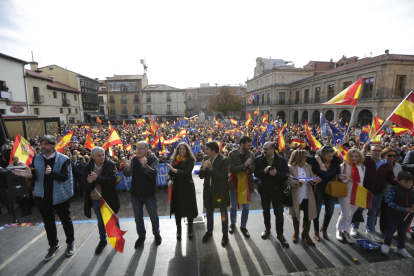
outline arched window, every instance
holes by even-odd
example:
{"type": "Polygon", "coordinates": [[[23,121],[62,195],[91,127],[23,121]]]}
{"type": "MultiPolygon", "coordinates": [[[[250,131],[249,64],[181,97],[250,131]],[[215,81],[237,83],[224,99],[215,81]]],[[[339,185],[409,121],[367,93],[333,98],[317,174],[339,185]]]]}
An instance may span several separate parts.
{"type": "Polygon", "coordinates": [[[293,120],[296,125],[298,122],[298,111],[295,111],[293,116],[293,120]]]}
{"type": "Polygon", "coordinates": [[[320,124],[320,112],[317,110],[316,110],[313,112],[312,119],[313,124],[320,124]]]}
{"type": "Polygon", "coordinates": [[[343,110],[340,114],[341,123],[345,128],[345,124],[350,122],[351,116],[351,115],[350,111],[346,110],[343,110]]]}
{"type": "Polygon", "coordinates": [[[334,115],[333,111],[330,110],[326,112],[325,116],[326,120],[328,120],[330,122],[334,119],[334,115]]]}
{"type": "Polygon", "coordinates": [[[373,118],[373,114],[369,110],[365,109],[361,111],[358,116],[358,124],[360,124],[362,126],[372,123],[373,118]]]}
{"type": "Polygon", "coordinates": [[[277,114],[278,119],[283,120],[281,121],[285,121],[285,113],[283,111],[279,111],[277,114]]]}
{"type": "Polygon", "coordinates": [[[302,122],[304,125],[306,119],[307,122],[308,120],[308,111],[304,111],[302,114],[302,122]]]}

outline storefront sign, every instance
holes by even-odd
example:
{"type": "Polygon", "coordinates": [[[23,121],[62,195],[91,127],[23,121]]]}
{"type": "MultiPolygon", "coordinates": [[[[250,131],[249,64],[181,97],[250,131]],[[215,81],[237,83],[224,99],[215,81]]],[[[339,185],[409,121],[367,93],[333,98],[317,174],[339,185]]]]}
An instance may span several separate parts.
{"type": "Polygon", "coordinates": [[[14,113],[20,113],[24,112],[24,108],[21,106],[14,106],[10,108],[10,111],[14,113]]]}
{"type": "Polygon", "coordinates": [[[74,117],[69,117],[69,120],[71,120],[75,121],[77,119],[74,117]]]}
{"type": "Polygon", "coordinates": [[[25,106],[28,104],[25,102],[9,101],[7,101],[7,105],[20,106],[25,106]]]}

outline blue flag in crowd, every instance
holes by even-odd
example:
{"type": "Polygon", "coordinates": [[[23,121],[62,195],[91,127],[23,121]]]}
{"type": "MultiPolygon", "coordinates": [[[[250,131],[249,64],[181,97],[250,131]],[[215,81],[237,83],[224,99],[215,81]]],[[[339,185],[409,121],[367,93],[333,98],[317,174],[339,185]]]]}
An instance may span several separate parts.
{"type": "Polygon", "coordinates": [[[327,121],[324,117],[322,113],[320,115],[321,133],[323,139],[325,139],[325,137],[332,136],[332,132],[329,125],[327,121]]]}
{"type": "Polygon", "coordinates": [[[65,126],[63,129],[63,135],[66,135],[67,133],[65,126]]]}
{"type": "Polygon", "coordinates": [[[173,125],[173,127],[177,127],[178,128],[182,127],[186,124],[187,120],[182,120],[184,121],[180,121],[173,125]]]}
{"type": "Polygon", "coordinates": [[[71,141],[74,141],[79,143],[79,140],[74,136],[73,135],[71,141]]]}
{"type": "Polygon", "coordinates": [[[238,121],[238,125],[241,126],[241,123],[239,119],[238,121]]]}
{"type": "Polygon", "coordinates": [[[158,151],[162,151],[162,146],[161,139],[160,137],[158,144],[158,149],[157,147],[158,151]]]}
{"type": "Polygon", "coordinates": [[[267,129],[265,133],[267,135],[271,133],[275,128],[276,127],[272,124],[268,124],[267,129]]]}
{"type": "Polygon", "coordinates": [[[257,148],[257,135],[256,133],[255,137],[252,142],[252,146],[255,148],[257,148]]]}
{"type": "Polygon", "coordinates": [[[279,119],[275,119],[275,121],[274,121],[277,125],[280,130],[281,127],[280,126],[279,119]]]}
{"type": "Polygon", "coordinates": [[[264,145],[266,141],[265,137],[266,133],[263,133],[260,139],[260,143],[262,147],[264,145]]]}
{"type": "Polygon", "coordinates": [[[202,150],[201,146],[198,140],[196,141],[195,142],[192,148],[191,149],[193,154],[195,154],[200,151],[202,150]]]}
{"type": "Polygon", "coordinates": [[[183,140],[185,142],[189,145],[191,146],[191,145],[188,139],[187,135],[186,135],[183,140]]]}
{"type": "Polygon", "coordinates": [[[317,133],[315,125],[313,125],[312,129],[312,133],[314,137],[317,137],[317,133]]]}
{"type": "Polygon", "coordinates": [[[174,151],[178,145],[179,143],[180,142],[176,141],[170,151],[168,155],[167,156],[168,159],[173,155],[174,151]]]}
{"type": "Polygon", "coordinates": [[[241,132],[240,131],[236,131],[235,134],[235,136],[241,136],[241,132]]]}
{"type": "Polygon", "coordinates": [[[333,142],[336,144],[343,144],[344,134],[343,132],[342,132],[333,125],[332,124],[328,122],[330,128],[332,132],[333,142]]]}
{"type": "Polygon", "coordinates": [[[369,133],[363,132],[362,130],[360,137],[360,141],[361,143],[365,143],[369,141],[369,133]]]}

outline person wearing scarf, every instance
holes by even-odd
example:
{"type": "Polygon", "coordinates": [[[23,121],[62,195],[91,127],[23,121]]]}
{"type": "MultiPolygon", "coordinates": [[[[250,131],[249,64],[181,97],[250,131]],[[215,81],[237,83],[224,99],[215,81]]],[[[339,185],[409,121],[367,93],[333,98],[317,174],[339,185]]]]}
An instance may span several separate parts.
{"type": "Polygon", "coordinates": [[[175,214],[175,218],[177,227],[177,239],[181,240],[181,220],[183,217],[187,217],[188,223],[188,236],[191,240],[193,236],[193,219],[198,216],[197,204],[196,202],[194,182],[192,178],[192,173],[195,162],[195,158],[189,146],[185,142],[181,142],[178,146],[171,158],[171,163],[174,165],[166,164],[170,168],[167,178],[168,184],[168,188],[171,188],[170,219],[172,214],[175,214]]]}
{"type": "Polygon", "coordinates": [[[363,186],[364,177],[365,173],[365,168],[363,164],[365,159],[362,152],[358,149],[352,148],[348,152],[344,162],[341,165],[341,174],[339,177],[341,181],[347,184],[347,188],[348,192],[347,197],[342,197],[338,198],[341,210],[341,213],[338,219],[336,226],[336,238],[340,241],[344,240],[348,243],[354,243],[350,236],[348,232],[354,214],[359,207],[354,205],[351,205],[350,201],[352,188],[354,183],[363,186]]]}

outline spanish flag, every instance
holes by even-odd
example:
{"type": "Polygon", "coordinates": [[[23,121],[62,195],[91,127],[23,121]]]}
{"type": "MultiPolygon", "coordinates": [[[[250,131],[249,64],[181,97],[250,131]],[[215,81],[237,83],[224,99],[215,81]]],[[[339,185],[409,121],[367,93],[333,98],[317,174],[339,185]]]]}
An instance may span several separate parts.
{"type": "Polygon", "coordinates": [[[383,134],[382,130],[377,133],[381,126],[381,122],[378,116],[378,114],[377,113],[373,120],[371,128],[369,135],[369,137],[372,143],[376,144],[380,144],[381,142],[381,134],[383,134]],[[376,134],[377,134],[375,137],[373,136],[376,134]]]}
{"type": "Polygon", "coordinates": [[[12,157],[17,156],[21,162],[25,163],[27,167],[31,164],[34,156],[34,151],[30,144],[22,137],[18,134],[16,134],[16,135],[9,162],[9,164],[13,164],[12,157]]]}
{"type": "Polygon", "coordinates": [[[151,134],[149,131],[145,131],[141,133],[142,135],[147,136],[151,134]]]}
{"type": "Polygon", "coordinates": [[[321,104],[325,105],[350,105],[354,106],[358,104],[357,103],[361,89],[364,78],[361,78],[350,86],[348,87],[330,100],[327,102],[321,104]]]}
{"type": "Polygon", "coordinates": [[[151,116],[150,111],[149,113],[150,129],[151,134],[154,135],[155,135],[155,134],[159,127],[158,126],[156,122],[154,122],[151,116]]]}
{"type": "Polygon", "coordinates": [[[114,129],[105,141],[102,147],[103,149],[107,149],[110,145],[111,146],[119,144],[122,144],[122,142],[120,138],[118,133],[114,129]]]}
{"type": "Polygon", "coordinates": [[[399,125],[408,129],[409,129],[409,133],[414,136],[414,116],[413,118],[414,110],[414,94],[412,90],[407,96],[394,111],[388,120],[389,120],[399,125]]]}
{"type": "Polygon", "coordinates": [[[95,147],[93,140],[89,131],[87,131],[85,143],[85,147],[91,150],[95,147]]]}
{"type": "Polygon", "coordinates": [[[286,148],[286,144],[282,133],[279,129],[278,131],[278,139],[279,151],[281,151],[286,148]]]}
{"type": "Polygon", "coordinates": [[[112,130],[112,126],[109,120],[108,123],[108,130],[111,131],[112,130]]]}
{"type": "Polygon", "coordinates": [[[353,205],[364,208],[365,209],[371,210],[372,208],[372,193],[362,186],[357,183],[353,183],[352,189],[351,192],[350,203],[353,205]]]}
{"type": "Polygon", "coordinates": [[[349,149],[345,146],[344,145],[336,144],[337,147],[342,157],[342,160],[345,160],[349,163],[347,164],[351,164],[351,160],[349,155],[348,153],[349,149]]]}
{"type": "Polygon", "coordinates": [[[129,152],[133,149],[132,148],[131,144],[128,144],[125,148],[126,151],[129,152]]]}
{"type": "Polygon", "coordinates": [[[259,114],[259,108],[257,108],[256,111],[254,111],[252,115],[254,116],[258,116],[259,114]]]}
{"type": "Polygon", "coordinates": [[[282,134],[286,134],[288,133],[284,133],[287,127],[287,123],[286,121],[283,127],[282,127],[281,132],[282,134]]]}
{"type": "Polygon", "coordinates": [[[218,144],[219,148],[219,154],[221,151],[223,146],[223,142],[215,142],[218,144]]]}
{"type": "Polygon", "coordinates": [[[114,157],[114,152],[111,146],[109,147],[108,148],[108,156],[110,156],[114,157]]]}
{"type": "Polygon", "coordinates": [[[216,125],[220,127],[224,127],[224,125],[218,122],[214,116],[214,121],[216,125]]]}
{"type": "Polygon", "coordinates": [[[251,197],[249,185],[249,168],[247,168],[246,171],[235,173],[230,173],[230,177],[232,185],[237,197],[238,201],[238,208],[240,208],[240,205],[247,203],[251,203],[251,197]]]}
{"type": "Polygon", "coordinates": [[[169,145],[170,145],[176,142],[177,140],[176,136],[175,138],[174,136],[173,138],[165,140],[164,139],[164,144],[169,145]]]}
{"type": "Polygon", "coordinates": [[[123,129],[127,128],[126,127],[126,123],[123,117],[123,129]]]}
{"type": "Polygon", "coordinates": [[[102,124],[102,123],[101,119],[97,116],[96,118],[96,122],[100,124],[102,124]]]}
{"type": "Polygon", "coordinates": [[[185,137],[187,135],[186,131],[187,130],[183,128],[176,136],[176,138],[183,137],[185,137]]]}
{"type": "Polygon", "coordinates": [[[311,147],[315,150],[317,150],[321,148],[321,145],[319,141],[313,136],[307,123],[307,120],[305,120],[305,130],[308,141],[311,147]]]}
{"type": "Polygon", "coordinates": [[[55,149],[57,151],[60,153],[62,153],[65,147],[67,147],[70,143],[71,140],[74,133],[74,130],[72,130],[72,131],[63,136],[57,143],[55,149]]]}
{"type": "Polygon", "coordinates": [[[267,124],[269,119],[269,115],[267,112],[267,114],[261,117],[263,123],[266,124],[267,124]]]}
{"type": "Polygon", "coordinates": [[[230,118],[231,124],[236,125],[238,124],[238,121],[234,119],[231,118],[231,120],[230,118]]]}
{"type": "Polygon", "coordinates": [[[296,143],[297,148],[299,145],[303,145],[301,146],[305,147],[305,142],[297,139],[292,139],[290,144],[290,148],[294,148],[296,143]]]}
{"type": "Polygon", "coordinates": [[[251,124],[252,126],[253,122],[253,121],[251,116],[248,110],[247,112],[247,119],[245,124],[246,128],[249,128],[251,124]]]}
{"type": "Polygon", "coordinates": [[[209,142],[213,140],[212,137],[209,137],[207,140],[207,142],[209,142]]]}
{"type": "Polygon", "coordinates": [[[116,223],[119,219],[102,197],[100,197],[100,210],[108,237],[108,241],[118,252],[123,253],[124,246],[125,242],[125,240],[123,236],[126,232],[119,229],[116,223]]]}
{"type": "Polygon", "coordinates": [[[401,127],[395,126],[392,127],[392,128],[396,135],[399,136],[409,131],[409,129],[401,127]]]}
{"type": "Polygon", "coordinates": [[[137,126],[140,126],[146,123],[145,119],[135,119],[136,121],[137,126]]]}

